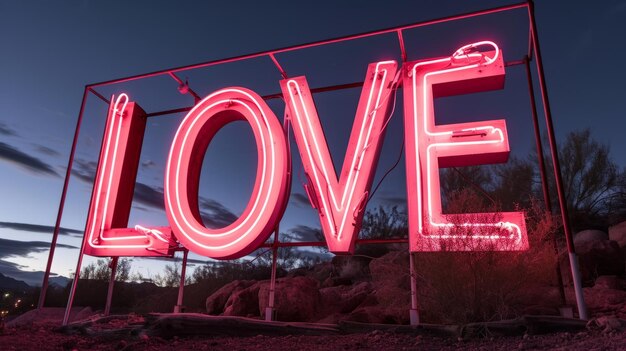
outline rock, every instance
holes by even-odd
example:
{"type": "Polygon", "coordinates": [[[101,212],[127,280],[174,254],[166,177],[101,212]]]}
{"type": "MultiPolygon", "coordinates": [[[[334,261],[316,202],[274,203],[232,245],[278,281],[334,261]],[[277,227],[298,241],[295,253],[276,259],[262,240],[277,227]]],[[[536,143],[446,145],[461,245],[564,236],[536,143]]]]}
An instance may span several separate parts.
{"type": "Polygon", "coordinates": [[[608,232],[609,240],[611,240],[616,241],[619,247],[622,248],[626,248],[626,221],[620,223],[613,226],[609,227],[608,232]]]}
{"type": "Polygon", "coordinates": [[[370,273],[369,270],[370,257],[358,256],[337,255],[333,257],[332,262],[333,270],[338,278],[351,281],[361,280],[369,278],[370,273]]]}
{"type": "MultiPolygon", "coordinates": [[[[586,304],[591,314],[596,316],[609,315],[615,316],[622,319],[626,318],[626,291],[615,289],[609,289],[598,286],[591,288],[584,288],[583,291],[586,304]]],[[[574,299],[573,291],[568,291],[570,294],[570,299],[574,299]]]]}
{"type": "Polygon", "coordinates": [[[624,325],[622,323],[618,318],[610,316],[602,316],[597,318],[593,319],[587,323],[587,328],[590,329],[597,328],[602,329],[602,332],[605,333],[618,332],[624,329],[624,325]]]}
{"type": "MultiPolygon", "coordinates": [[[[63,319],[65,312],[65,307],[46,307],[42,309],[34,309],[26,312],[6,322],[6,328],[13,328],[28,325],[41,325],[53,323],[60,323],[63,319]]],[[[89,307],[72,307],[69,321],[73,322],[78,320],[82,320],[95,314],[89,307]]]]}
{"type": "Polygon", "coordinates": [[[249,280],[236,280],[225,285],[207,298],[206,303],[206,309],[208,314],[218,315],[224,312],[224,308],[231,295],[239,291],[249,287],[255,283],[255,281],[249,280]]]}
{"type": "Polygon", "coordinates": [[[321,262],[308,269],[301,268],[290,271],[287,277],[305,276],[310,277],[316,280],[321,283],[331,278],[333,274],[333,267],[331,262],[321,262]],[[301,270],[305,274],[299,274],[301,270]]]}
{"type": "Polygon", "coordinates": [[[376,285],[396,285],[396,286],[408,289],[410,288],[409,265],[409,259],[408,252],[404,251],[392,251],[378,258],[372,260],[369,265],[369,270],[372,278],[372,282],[376,285]]]}
{"type": "Polygon", "coordinates": [[[609,240],[598,240],[594,241],[589,241],[576,245],[576,252],[579,258],[579,263],[582,277],[584,282],[588,282],[592,281],[597,277],[603,275],[620,275],[624,273],[625,266],[624,259],[617,242],[609,240]]]}
{"type": "Polygon", "coordinates": [[[607,240],[609,239],[608,234],[602,231],[598,230],[584,230],[579,232],[574,235],[574,244],[579,245],[588,242],[607,240]]]}
{"type": "MultiPolygon", "coordinates": [[[[298,277],[279,279],[276,282],[275,297],[275,311],[277,320],[284,321],[308,321],[313,320],[319,309],[321,300],[317,280],[307,277],[298,277]]],[[[260,288],[258,294],[258,308],[264,316],[266,306],[268,307],[270,287],[269,281],[265,281],[260,284],[260,288]]]]}
{"type": "Polygon", "coordinates": [[[598,289],[614,289],[618,290],[621,289],[622,283],[622,281],[616,276],[601,276],[596,279],[593,288],[598,289]]]}
{"type": "Polygon", "coordinates": [[[352,286],[345,286],[329,287],[320,289],[321,307],[323,314],[328,315],[336,313],[349,313],[362,304],[371,293],[373,289],[371,283],[367,282],[362,282],[352,286]]]}
{"type": "Polygon", "coordinates": [[[230,296],[225,305],[223,315],[228,316],[260,316],[259,307],[259,295],[260,283],[256,283],[246,288],[236,291],[230,296]]]}
{"type": "Polygon", "coordinates": [[[360,307],[353,311],[345,320],[364,323],[387,324],[408,324],[409,311],[408,309],[390,308],[384,308],[380,306],[367,306],[363,307],[360,307]]]}
{"type": "MultiPolygon", "coordinates": [[[[377,305],[383,310],[385,315],[382,319],[388,322],[379,321],[382,323],[387,323],[391,320],[402,321],[408,321],[408,314],[411,299],[410,290],[409,261],[409,257],[407,251],[392,251],[379,258],[373,259],[370,263],[370,272],[372,276],[372,280],[375,290],[373,294],[377,305]]],[[[365,310],[357,313],[362,313],[369,312],[369,310],[365,310]]]]}

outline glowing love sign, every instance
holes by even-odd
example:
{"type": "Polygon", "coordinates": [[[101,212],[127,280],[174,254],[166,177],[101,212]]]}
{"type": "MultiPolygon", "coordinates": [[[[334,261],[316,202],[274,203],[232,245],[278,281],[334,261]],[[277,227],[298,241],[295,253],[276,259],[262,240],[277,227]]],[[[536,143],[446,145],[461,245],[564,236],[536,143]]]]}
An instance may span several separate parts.
{"type": "MultiPolygon", "coordinates": [[[[395,61],[381,61],[368,66],[341,174],[337,176],[310,90],[304,76],[280,80],[288,118],[291,123],[308,182],[305,188],[313,207],[318,210],[323,233],[330,251],[336,253],[352,253],[359,230],[381,148],[392,98],[402,77],[404,104],[410,251],[463,250],[522,250],[528,247],[523,212],[488,214],[442,214],[439,187],[439,168],[501,162],[507,161],[509,150],[505,121],[501,120],[444,125],[435,125],[433,103],[436,97],[497,89],[502,88],[505,74],[501,50],[492,42],[480,42],[463,47],[450,57],[405,63],[400,69],[395,61]],[[478,50],[485,47],[491,48],[485,52],[478,50]]],[[[287,203],[291,181],[288,172],[291,158],[283,129],[276,116],[261,97],[251,90],[239,87],[228,87],[212,93],[197,104],[181,122],[173,140],[167,162],[164,189],[166,213],[171,227],[146,228],[141,226],[127,227],[146,118],[145,112],[124,94],[111,102],[87,223],[85,253],[96,256],[170,256],[179,243],[195,253],[218,259],[230,259],[244,256],[266,241],[281,219],[287,203]],[[250,125],[256,142],[258,159],[255,184],[246,208],[236,221],[223,228],[209,229],[203,225],[198,208],[198,187],[203,158],[212,139],[224,125],[240,119],[250,125]]]]}

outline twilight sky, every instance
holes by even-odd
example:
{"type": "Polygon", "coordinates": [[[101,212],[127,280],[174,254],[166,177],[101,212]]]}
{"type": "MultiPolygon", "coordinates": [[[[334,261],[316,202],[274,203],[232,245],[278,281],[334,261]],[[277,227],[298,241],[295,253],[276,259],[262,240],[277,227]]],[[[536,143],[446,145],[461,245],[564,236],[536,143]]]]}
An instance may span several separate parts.
{"type": "MultiPolygon", "coordinates": [[[[177,2],[155,1],[32,1],[0,0],[0,222],[0,273],[37,284],[45,264],[84,85],[116,78],[384,28],[508,4],[516,1],[269,1],[177,2]]],[[[626,31],[626,2],[611,0],[596,3],[536,1],[536,14],[556,134],[560,138],[572,131],[590,127],[594,138],[610,145],[615,162],[626,167],[624,110],[626,106],[626,71],[618,64],[626,54],[626,42],[620,38],[626,31]]],[[[205,156],[200,194],[201,211],[216,225],[228,223],[241,213],[251,191],[256,160],[253,137],[244,123],[234,123],[221,130],[205,156]]],[[[526,9],[407,31],[405,37],[409,61],[449,55],[462,45],[481,40],[493,40],[503,48],[506,61],[520,60],[527,51],[528,39],[526,9]]],[[[73,272],[81,241],[107,107],[93,96],[89,97],[72,175],[53,272],[67,276],[73,272]]],[[[278,59],[290,76],[306,75],[311,88],[363,80],[368,63],[386,59],[400,60],[396,36],[387,35],[278,55],[278,59]]],[[[524,68],[508,67],[505,90],[443,99],[436,104],[438,123],[506,118],[513,155],[524,157],[534,145],[524,68]]],[[[163,175],[167,154],[177,126],[185,114],[155,117],[148,120],[130,224],[168,225],[163,209],[163,175]]],[[[279,92],[280,76],[269,59],[265,58],[179,73],[203,97],[222,87],[237,85],[250,88],[262,95],[279,92]]],[[[317,95],[315,100],[337,170],[341,168],[360,88],[317,95]]],[[[194,100],[177,92],[177,84],[167,76],[97,89],[104,96],[126,92],[148,112],[190,106],[194,100]]],[[[310,240],[319,226],[317,212],[310,208],[302,187],[302,170],[298,154],[293,147],[294,175],[291,200],[280,227],[295,240],[310,240]]],[[[399,92],[396,110],[389,126],[375,184],[397,159],[402,141],[402,100],[399,92]]],[[[404,158],[398,167],[389,175],[368,206],[405,205],[404,158]]],[[[135,259],[132,269],[146,275],[159,273],[166,261],[135,259]]],[[[268,103],[281,120],[285,106],[279,99],[268,103]]],[[[207,260],[201,256],[191,255],[195,263],[207,260]]]]}

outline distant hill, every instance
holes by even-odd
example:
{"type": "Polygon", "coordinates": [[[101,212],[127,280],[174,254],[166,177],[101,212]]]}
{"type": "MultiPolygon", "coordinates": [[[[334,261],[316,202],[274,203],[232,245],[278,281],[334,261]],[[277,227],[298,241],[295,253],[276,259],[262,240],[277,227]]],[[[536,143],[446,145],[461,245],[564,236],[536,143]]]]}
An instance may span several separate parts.
{"type": "Polygon", "coordinates": [[[16,290],[25,291],[30,290],[33,288],[32,287],[22,281],[14,279],[15,278],[8,277],[0,273],[0,289],[5,289],[16,290]]]}
{"type": "MultiPolygon", "coordinates": [[[[19,287],[23,288],[22,284],[26,284],[29,289],[35,287],[40,287],[43,279],[44,272],[40,271],[36,272],[25,272],[21,272],[19,279],[16,279],[7,275],[0,273],[0,288],[8,288],[14,286],[15,283],[19,284],[19,287]]],[[[71,279],[64,276],[57,275],[52,277],[52,273],[49,279],[49,285],[56,285],[64,289],[70,281],[71,283],[71,279]]]]}
{"type": "MultiPolygon", "coordinates": [[[[69,283],[73,280],[64,276],[55,276],[49,278],[49,284],[52,285],[54,284],[57,285],[62,288],[65,288],[67,285],[69,283]]],[[[37,285],[40,286],[40,284],[37,285]]]]}

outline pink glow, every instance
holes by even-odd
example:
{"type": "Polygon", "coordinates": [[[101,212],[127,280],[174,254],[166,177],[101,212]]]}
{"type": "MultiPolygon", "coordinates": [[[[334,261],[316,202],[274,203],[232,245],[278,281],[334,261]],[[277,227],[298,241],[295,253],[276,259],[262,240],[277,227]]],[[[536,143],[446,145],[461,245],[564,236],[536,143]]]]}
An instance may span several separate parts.
{"type": "MultiPolygon", "coordinates": [[[[145,126],[145,112],[134,103],[130,102],[127,94],[121,94],[116,100],[113,96],[109,110],[102,149],[86,226],[86,243],[84,253],[95,256],[169,256],[173,254],[172,248],[175,244],[172,238],[169,228],[163,228],[158,237],[143,230],[124,228],[127,224],[132,198],[139,157],[145,126]]],[[[150,231],[155,229],[145,229],[150,231]]]]}
{"type": "Polygon", "coordinates": [[[442,125],[435,125],[434,102],[435,97],[497,89],[503,87],[504,69],[501,51],[493,42],[484,41],[465,46],[458,50],[450,57],[446,58],[407,63],[403,80],[405,109],[405,135],[407,146],[407,179],[410,251],[439,251],[444,245],[446,250],[525,250],[528,246],[523,212],[510,212],[498,214],[442,214],[439,177],[439,167],[465,166],[507,161],[509,151],[505,120],[442,125]],[[478,51],[485,46],[491,46],[494,50],[487,52],[478,51]],[[472,233],[457,234],[464,231],[472,233]]]}
{"type": "Polygon", "coordinates": [[[290,179],[288,177],[289,155],[282,127],[274,114],[260,96],[248,89],[235,87],[222,89],[210,95],[197,104],[188,114],[179,127],[171,147],[166,169],[165,186],[165,202],[168,219],[178,238],[185,247],[196,253],[216,259],[228,259],[241,257],[251,252],[264,242],[276,227],[285,209],[290,179]],[[201,221],[198,206],[198,184],[202,163],[202,157],[215,134],[225,125],[236,120],[243,120],[251,125],[256,142],[258,159],[256,179],[251,198],[241,216],[233,223],[223,228],[211,229],[204,227],[201,221]]]}
{"type": "Polygon", "coordinates": [[[363,216],[363,211],[368,197],[382,144],[390,98],[393,93],[391,85],[397,70],[397,64],[394,60],[369,64],[367,72],[340,177],[337,177],[319,118],[305,77],[282,80],[281,86],[291,121],[305,172],[310,181],[305,189],[313,206],[318,209],[323,232],[330,251],[336,253],[352,253],[363,216]]]}
{"type": "MultiPolygon", "coordinates": [[[[260,96],[245,88],[232,87],[216,91],[198,103],[180,124],[172,143],[166,167],[164,191],[166,211],[171,227],[127,226],[145,124],[145,113],[123,93],[110,106],[86,231],[85,253],[97,256],[151,256],[170,255],[179,242],[194,253],[217,259],[230,259],[244,256],[260,246],[278,225],[286,206],[291,179],[288,173],[290,157],[282,126],[274,114],[260,96]],[[237,120],[246,121],[251,126],[256,141],[258,161],[254,188],[249,201],[241,216],[233,223],[223,228],[209,229],[202,224],[198,203],[198,189],[203,157],[213,137],[227,124],[237,120]]],[[[442,125],[435,125],[434,97],[500,89],[505,81],[502,53],[493,42],[483,41],[462,47],[449,57],[408,63],[402,67],[404,97],[410,251],[465,250],[524,250],[528,245],[523,212],[472,214],[442,214],[438,168],[502,162],[508,160],[509,148],[505,120],[498,120],[442,125]],[[492,51],[480,51],[489,45],[492,51]]],[[[352,253],[362,220],[380,153],[390,106],[400,72],[395,61],[382,61],[368,66],[340,177],[337,177],[321,124],[305,76],[282,80],[280,84],[286,103],[286,117],[291,121],[308,183],[304,188],[313,206],[319,211],[322,228],[330,251],[336,253],[352,253]]]]}

